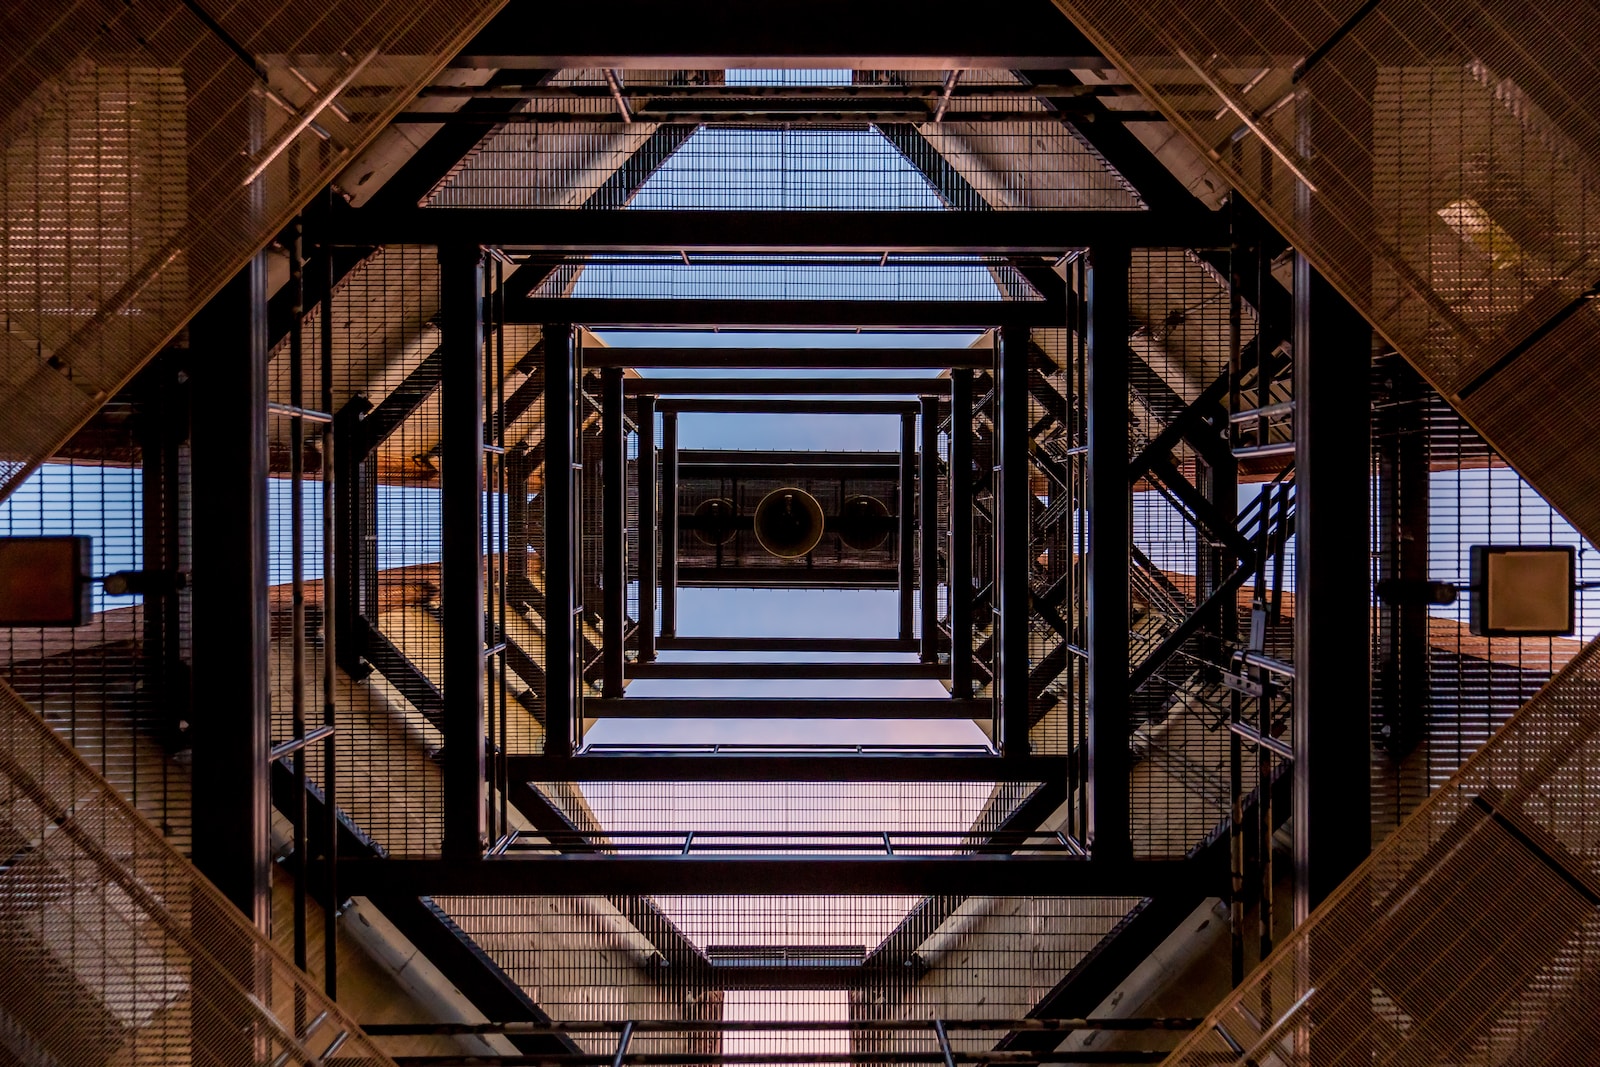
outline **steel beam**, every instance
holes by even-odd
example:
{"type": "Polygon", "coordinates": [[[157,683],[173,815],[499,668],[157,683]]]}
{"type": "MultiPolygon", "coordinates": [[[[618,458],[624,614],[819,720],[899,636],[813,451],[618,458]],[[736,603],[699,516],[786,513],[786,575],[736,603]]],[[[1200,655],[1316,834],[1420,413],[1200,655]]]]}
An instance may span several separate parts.
{"type": "Polygon", "coordinates": [[[455,860],[475,860],[481,855],[485,834],[485,752],[484,681],[485,675],[482,496],[484,489],[483,249],[475,245],[451,244],[440,247],[440,309],[443,356],[441,374],[441,646],[444,750],[444,854],[455,860]]]}
{"type": "Polygon", "coordinates": [[[891,567],[807,567],[801,560],[790,564],[777,564],[769,566],[681,566],[677,568],[676,587],[755,586],[775,588],[806,588],[847,586],[853,588],[897,589],[899,584],[898,570],[891,567]]]}
{"type": "Polygon", "coordinates": [[[972,446],[973,374],[965,368],[953,371],[951,385],[952,412],[951,416],[948,475],[949,479],[949,539],[946,557],[952,696],[959,699],[972,696],[972,446]]]}
{"type": "Polygon", "coordinates": [[[1029,390],[1028,385],[1029,331],[1008,326],[999,331],[996,353],[996,463],[994,469],[996,490],[996,558],[994,571],[998,587],[996,628],[998,655],[996,669],[1001,751],[1008,756],[1026,756],[1029,752],[1028,734],[1030,694],[1028,652],[1030,602],[1029,586],[1032,495],[1029,485],[1029,390]]]}
{"type": "Polygon", "coordinates": [[[658,396],[773,395],[817,396],[822,395],[886,395],[919,396],[944,394],[949,384],[940,378],[803,378],[799,379],[753,378],[694,378],[640,377],[625,379],[624,388],[627,396],[654,395],[658,396]]]}
{"type": "Polygon", "coordinates": [[[1019,760],[983,753],[934,749],[885,754],[866,751],[835,755],[805,750],[786,752],[780,749],[758,754],[720,747],[716,755],[669,749],[633,751],[619,754],[590,754],[564,758],[540,756],[509,756],[508,773],[513,780],[597,782],[614,781],[881,782],[949,781],[1046,783],[1067,781],[1071,769],[1068,757],[1031,757],[1019,760]]]}
{"type": "Polygon", "coordinates": [[[676,398],[660,400],[659,407],[665,413],[690,412],[705,413],[784,414],[875,414],[896,415],[918,410],[918,400],[870,400],[826,397],[812,400],[764,397],[710,397],[706,398],[676,398]]]}
{"type": "Polygon", "coordinates": [[[988,716],[992,705],[986,700],[942,698],[784,698],[627,697],[618,699],[590,698],[583,703],[585,717],[651,718],[828,719],[972,719],[988,716]]]}
{"type": "Polygon", "coordinates": [[[918,518],[920,557],[920,591],[921,661],[930,664],[937,664],[939,647],[938,604],[939,548],[938,485],[939,472],[938,443],[939,404],[935,398],[925,396],[922,401],[921,424],[920,466],[918,476],[919,499],[918,518]]]}
{"type": "Polygon", "coordinates": [[[193,512],[192,680],[194,693],[192,818],[194,864],[262,931],[270,930],[269,750],[271,721],[268,598],[268,469],[266,311],[266,259],[256,255],[195,317],[190,325],[192,412],[192,480],[194,499],[205,503],[193,512]]]}
{"type": "Polygon", "coordinates": [[[744,459],[723,463],[690,462],[686,452],[679,466],[680,482],[708,478],[758,479],[773,478],[781,480],[824,477],[833,482],[842,477],[848,480],[894,480],[898,478],[898,464],[892,461],[884,464],[868,464],[848,462],[846,454],[818,452],[807,462],[765,462],[765,452],[743,452],[744,459]]]}
{"type": "Polygon", "coordinates": [[[1130,566],[1132,513],[1131,488],[1127,479],[1129,449],[1128,404],[1128,290],[1130,255],[1127,245],[1108,245],[1091,248],[1087,280],[1088,356],[1087,383],[1087,480],[1088,502],[1087,627],[1089,723],[1087,743],[1089,844],[1096,859],[1122,859],[1131,854],[1129,778],[1128,651],[1131,616],[1130,566]]]}
{"type": "Polygon", "coordinates": [[[915,630],[916,562],[914,551],[915,539],[916,473],[916,412],[904,412],[901,417],[898,516],[898,541],[897,548],[899,607],[899,636],[905,640],[913,639],[915,630]]]}
{"type": "Polygon", "coordinates": [[[602,519],[601,523],[603,659],[602,694],[608,698],[621,698],[624,687],[624,648],[626,629],[626,429],[624,419],[623,371],[619,368],[608,368],[602,372],[601,387],[602,519]]]}
{"type": "Polygon", "coordinates": [[[655,419],[656,409],[654,398],[645,395],[637,401],[636,421],[639,437],[637,472],[639,579],[638,662],[648,663],[656,659],[657,523],[655,419]]]}
{"type": "Polygon", "coordinates": [[[871,653],[915,652],[918,648],[917,642],[894,638],[769,637],[662,635],[658,648],[690,651],[785,652],[823,653],[828,652],[871,653]]]}
{"type": "Polygon", "coordinates": [[[675,412],[662,411],[663,433],[661,503],[661,553],[660,574],[662,603],[661,608],[661,637],[657,646],[665,648],[676,634],[679,521],[679,460],[677,416],[675,412]]]}
{"type": "Polygon", "coordinates": [[[1372,334],[1367,322],[1299,255],[1295,263],[1294,377],[1296,518],[1293,721],[1293,850],[1295,866],[1294,914],[1296,926],[1366,858],[1371,849],[1370,716],[1369,366],[1372,334]]]}
{"type": "Polygon", "coordinates": [[[1091,897],[1145,897],[1186,885],[1220,894],[1226,868],[1181,861],[1106,862],[1050,856],[1012,855],[826,857],[754,856],[731,858],[699,856],[629,857],[571,853],[558,855],[495,857],[469,866],[442,859],[354,859],[340,862],[340,884],[353,896],[373,894],[511,896],[648,894],[687,895],[1034,895],[1046,886],[1054,895],[1091,897]]]}
{"type": "MultiPolygon", "coordinates": [[[[1388,357],[1382,378],[1388,383],[1386,403],[1374,404],[1377,485],[1376,544],[1377,578],[1408,592],[1424,589],[1429,579],[1430,443],[1427,421],[1428,391],[1420,376],[1398,356],[1388,357]]],[[[1428,713],[1430,625],[1428,604],[1422,595],[1389,596],[1380,610],[1379,659],[1374,666],[1380,701],[1380,738],[1391,758],[1401,759],[1412,751],[1423,735],[1428,713]]]]}
{"type": "Polygon", "coordinates": [[[925,679],[938,680],[944,676],[944,667],[936,663],[910,662],[850,662],[822,663],[801,661],[673,662],[635,663],[629,671],[631,678],[682,679],[925,679]]]}
{"type": "Polygon", "coordinates": [[[846,370],[936,370],[960,366],[985,369],[992,364],[992,353],[986,348],[927,347],[871,348],[700,348],[614,347],[586,352],[586,368],[613,366],[642,369],[692,370],[707,368],[725,369],[846,370]]]}
{"type": "Polygon", "coordinates": [[[921,5],[904,0],[875,0],[867,6],[836,0],[810,5],[794,0],[777,0],[738,14],[716,0],[696,0],[667,9],[639,0],[625,0],[596,10],[581,5],[544,11],[511,4],[455,57],[453,66],[478,68],[757,69],[792,67],[883,70],[981,68],[1103,69],[1108,65],[1093,46],[1048,0],[1026,0],[1001,19],[984,18],[950,0],[921,5]]]}
{"type": "Polygon", "coordinates": [[[585,211],[556,208],[434,208],[344,211],[330,222],[334,244],[363,246],[385,244],[473,241],[514,251],[580,253],[599,251],[673,254],[829,252],[1060,256],[1066,250],[1112,241],[1143,247],[1226,247],[1226,221],[1207,214],[1177,215],[1138,210],[896,211],[735,211],[708,209],[657,211],[585,211]]]}
{"type": "Polygon", "coordinates": [[[579,693],[575,611],[577,607],[575,573],[576,500],[573,468],[575,452],[576,360],[574,329],[569,323],[552,323],[543,325],[545,368],[545,462],[543,483],[546,671],[546,752],[562,756],[572,751],[575,706],[579,693]]]}

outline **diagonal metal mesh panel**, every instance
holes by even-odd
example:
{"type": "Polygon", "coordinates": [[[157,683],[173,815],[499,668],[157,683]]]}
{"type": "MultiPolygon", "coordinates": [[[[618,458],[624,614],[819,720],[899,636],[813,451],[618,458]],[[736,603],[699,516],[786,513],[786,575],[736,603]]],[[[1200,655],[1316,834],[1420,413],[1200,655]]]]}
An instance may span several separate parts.
{"type": "Polygon", "coordinates": [[[1412,816],[1208,1021],[1168,1062],[1205,1064],[1237,1048],[1292,1064],[1370,1062],[1491,1064],[1520,1049],[1520,1063],[1584,1064],[1600,1033],[1594,1014],[1571,1009],[1591,1002],[1597,952],[1596,820],[1592,808],[1600,694],[1600,648],[1592,642],[1472,760],[1412,816]]]}
{"type": "MultiPolygon", "coordinates": [[[[1533,487],[1586,536],[1600,532],[1600,502],[1592,492],[1593,438],[1575,430],[1588,424],[1600,328],[1589,294],[1599,273],[1593,193],[1600,128],[1596,123],[1595,22],[1563,7],[1479,2],[1265,6],[1230,0],[1198,7],[1170,2],[1130,7],[1097,0],[1056,0],[1118,66],[1343,293],[1533,487]]],[[[1592,1014],[1569,1010],[1592,991],[1594,919],[1592,738],[1597,725],[1596,650],[1592,643],[1391,838],[1213,1017],[1171,1062],[1208,1063],[1218,1056],[1297,1063],[1585,1062],[1597,1035],[1592,1014]]]]}
{"type": "Polygon", "coordinates": [[[8,965],[0,975],[0,1003],[10,1048],[25,1047],[37,1062],[161,1064],[322,1063],[335,1051],[350,1062],[379,1064],[393,1062],[373,1047],[354,1021],[342,1013],[44,722],[8,685],[0,688],[0,828],[9,858],[4,871],[4,912],[0,930],[8,965]]]}
{"type": "Polygon", "coordinates": [[[1600,275],[1600,218],[1594,205],[1600,144],[1600,83],[1595,56],[1600,34],[1592,17],[1566,18],[1564,6],[1475,2],[1269,7],[1233,0],[1201,7],[1167,2],[1131,7],[1100,0],[1057,0],[1060,6],[1171,120],[1323,272],[1486,438],[1581,531],[1600,529],[1600,502],[1590,490],[1594,445],[1569,442],[1565,429],[1585,419],[1587,399],[1599,382],[1600,317],[1589,297],[1600,275]]]}
{"type": "Polygon", "coordinates": [[[374,0],[292,0],[235,4],[215,23],[179,0],[114,8],[86,0],[55,9],[47,20],[15,7],[3,17],[9,57],[0,76],[0,256],[6,280],[0,291],[0,396],[14,415],[0,432],[0,494],[10,492],[30,469],[47,457],[183,325],[187,318],[360,149],[499,5],[460,0],[388,5],[374,0]]]}

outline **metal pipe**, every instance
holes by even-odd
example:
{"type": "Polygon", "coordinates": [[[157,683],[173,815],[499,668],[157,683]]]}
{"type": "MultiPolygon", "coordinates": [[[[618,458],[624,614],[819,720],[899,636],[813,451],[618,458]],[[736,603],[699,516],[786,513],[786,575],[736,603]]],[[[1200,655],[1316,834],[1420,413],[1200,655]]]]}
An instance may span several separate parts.
{"type": "Polygon", "coordinates": [[[1291,680],[1295,677],[1295,669],[1294,665],[1258,652],[1246,650],[1235,654],[1235,659],[1247,666],[1254,666],[1291,680]]]}
{"type": "MultiPolygon", "coordinates": [[[[301,736],[297,736],[272,748],[269,753],[270,759],[275,760],[298,753],[311,744],[335,736],[336,730],[334,726],[323,725],[301,736]]],[[[303,962],[297,961],[300,966],[304,966],[303,962]]],[[[303,781],[299,784],[304,785],[303,781]]]]}
{"type": "Polygon", "coordinates": [[[947,73],[942,91],[939,97],[932,121],[937,124],[942,122],[951,99],[954,90],[962,72],[959,68],[947,73]]]}
{"type": "Polygon", "coordinates": [[[1230,423],[1240,423],[1247,422],[1253,419],[1266,419],[1294,412],[1295,402],[1291,400],[1270,404],[1261,407],[1233,412],[1230,416],[1230,423]]]}
{"type": "Polygon", "coordinates": [[[942,1021],[935,1019],[933,1025],[945,1067],[955,1067],[955,1060],[946,1029],[942,1021]]]}
{"type": "MultiPolygon", "coordinates": [[[[272,415],[300,419],[307,422],[332,424],[333,419],[332,414],[289,404],[268,403],[268,413],[272,415]]],[[[298,317],[295,325],[291,326],[291,349],[295,343],[295,336],[300,330],[298,317]]],[[[303,307],[298,305],[290,312],[303,317],[304,311],[303,307]]],[[[298,283],[298,290],[303,301],[303,279],[298,283]]],[[[290,267],[293,275],[294,268],[290,267]]]]}
{"type": "MultiPolygon", "coordinates": [[[[307,89],[315,95],[320,89],[302,72],[292,65],[287,67],[288,71],[307,89]]],[[[330,101],[327,109],[333,111],[342,121],[353,124],[354,120],[349,111],[335,101],[330,101]]]]}
{"type": "Polygon", "coordinates": [[[617,106],[621,121],[625,124],[632,124],[634,119],[617,74],[613,69],[605,68],[602,72],[608,88],[617,106]]]}
{"type": "Polygon", "coordinates": [[[1248,446],[1233,449],[1233,455],[1238,458],[1291,455],[1295,454],[1295,443],[1290,441],[1262,445],[1248,446]]]}
{"type": "Polygon", "coordinates": [[[327,89],[306,105],[299,118],[282,129],[262,156],[240,184],[244,187],[251,185],[319,114],[333,104],[337,97],[380,51],[373,49],[357,60],[327,89]]]}
{"type": "Polygon", "coordinates": [[[618,1042],[615,1054],[612,1061],[612,1067],[621,1067],[629,1047],[634,1029],[634,1023],[630,1020],[624,1024],[618,1042]]]}
{"type": "Polygon", "coordinates": [[[1229,721],[1229,730],[1235,736],[1259,748],[1264,749],[1287,760],[1293,760],[1293,750],[1288,744],[1276,738],[1262,734],[1259,730],[1242,722],[1229,721]]]}

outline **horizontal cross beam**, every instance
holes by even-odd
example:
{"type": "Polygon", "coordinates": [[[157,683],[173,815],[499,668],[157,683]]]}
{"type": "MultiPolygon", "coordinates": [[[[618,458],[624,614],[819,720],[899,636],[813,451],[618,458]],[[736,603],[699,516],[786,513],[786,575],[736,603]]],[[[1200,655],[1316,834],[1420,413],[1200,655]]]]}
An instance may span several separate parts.
{"type": "Polygon", "coordinates": [[[846,754],[826,754],[814,750],[788,751],[773,749],[756,754],[735,746],[706,746],[702,752],[668,749],[580,755],[571,757],[507,756],[508,774],[512,780],[597,782],[608,781],[896,782],[917,781],[1003,782],[1066,782],[1073,771],[1070,758],[1040,756],[1011,758],[990,754],[932,748],[885,753],[869,747],[846,754]]]}
{"type": "Polygon", "coordinates": [[[696,348],[614,347],[584,349],[582,358],[585,369],[619,366],[627,368],[684,370],[710,368],[722,369],[805,370],[935,370],[957,367],[988,369],[994,364],[992,348],[910,347],[880,348],[696,348]]]}
{"type": "Polygon", "coordinates": [[[583,701],[584,717],[656,718],[825,719],[964,719],[987,718],[993,713],[992,703],[987,699],[921,698],[862,698],[626,697],[618,698],[588,698],[583,701]]]}
{"type": "Polygon", "coordinates": [[[1222,247],[1228,240],[1224,221],[1211,214],[1181,215],[1140,210],[1032,210],[998,211],[911,210],[807,211],[659,210],[587,211],[564,209],[439,207],[370,211],[360,209],[340,213],[327,239],[341,245],[466,242],[528,251],[713,253],[718,252],[899,252],[1058,256],[1068,250],[1109,243],[1135,247],[1222,247]]]}
{"type": "Polygon", "coordinates": [[[474,863],[433,858],[340,861],[339,890],[359,897],[377,892],[423,896],[613,895],[617,894],[694,895],[1030,895],[1149,898],[1185,885],[1211,895],[1224,892],[1225,867],[1180,861],[1103,862],[1053,855],[880,856],[834,857],[712,856],[624,857],[588,854],[491,857],[474,863]]]}
{"type": "Polygon", "coordinates": [[[639,377],[624,379],[624,390],[627,395],[683,396],[692,395],[897,395],[905,396],[942,395],[949,392],[949,380],[940,378],[842,378],[820,379],[639,377]]]}

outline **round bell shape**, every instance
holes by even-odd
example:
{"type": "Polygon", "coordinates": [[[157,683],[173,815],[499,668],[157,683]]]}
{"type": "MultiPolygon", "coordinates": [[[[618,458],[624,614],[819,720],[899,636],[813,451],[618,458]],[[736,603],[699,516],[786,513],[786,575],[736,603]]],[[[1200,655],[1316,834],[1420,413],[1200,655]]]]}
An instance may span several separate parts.
{"type": "Polygon", "coordinates": [[[709,547],[725,544],[733,540],[737,532],[736,522],[737,510],[732,501],[724,498],[711,498],[702,501],[696,508],[694,514],[696,521],[693,533],[699,541],[709,547]]]}
{"type": "Polygon", "coordinates": [[[889,512],[887,507],[879,498],[863,495],[855,495],[845,499],[841,507],[836,529],[842,542],[848,547],[860,551],[876,550],[887,541],[889,533],[889,512]]]}
{"type": "Polygon", "coordinates": [[[820,504],[811,494],[797,487],[786,487],[772,491],[758,504],[753,521],[754,532],[759,543],[769,554],[781,558],[798,558],[809,554],[820,541],[824,531],[824,516],[820,504]]]}

